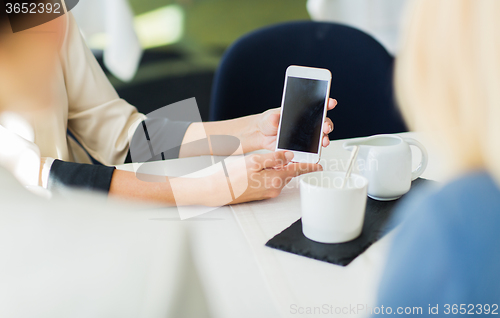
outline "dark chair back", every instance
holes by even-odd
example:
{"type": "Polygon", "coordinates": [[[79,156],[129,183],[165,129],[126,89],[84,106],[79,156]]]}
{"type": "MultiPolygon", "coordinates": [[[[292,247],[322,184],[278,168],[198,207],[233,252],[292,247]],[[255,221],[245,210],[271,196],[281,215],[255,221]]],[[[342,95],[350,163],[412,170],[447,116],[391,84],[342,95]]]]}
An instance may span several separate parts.
{"type": "Polygon", "coordinates": [[[212,91],[210,111],[210,120],[224,120],[262,112],[271,108],[280,107],[286,68],[290,65],[297,65],[326,68],[332,72],[331,96],[339,101],[338,107],[328,113],[336,128],[329,138],[338,139],[406,131],[406,127],[394,103],[392,79],[393,67],[393,57],[375,39],[361,31],[341,24],[304,21],[276,25],[255,31],[237,40],[225,53],[215,76],[212,91]]]}

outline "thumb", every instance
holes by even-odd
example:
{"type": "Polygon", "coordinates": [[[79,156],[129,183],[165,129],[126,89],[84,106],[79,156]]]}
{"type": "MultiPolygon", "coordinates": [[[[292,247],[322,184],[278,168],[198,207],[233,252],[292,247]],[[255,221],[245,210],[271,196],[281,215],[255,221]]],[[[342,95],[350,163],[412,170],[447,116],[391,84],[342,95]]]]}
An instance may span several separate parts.
{"type": "Polygon", "coordinates": [[[261,131],[264,135],[276,135],[278,130],[279,123],[280,117],[280,109],[272,109],[263,113],[263,118],[259,126],[261,127],[259,127],[261,131]]]}

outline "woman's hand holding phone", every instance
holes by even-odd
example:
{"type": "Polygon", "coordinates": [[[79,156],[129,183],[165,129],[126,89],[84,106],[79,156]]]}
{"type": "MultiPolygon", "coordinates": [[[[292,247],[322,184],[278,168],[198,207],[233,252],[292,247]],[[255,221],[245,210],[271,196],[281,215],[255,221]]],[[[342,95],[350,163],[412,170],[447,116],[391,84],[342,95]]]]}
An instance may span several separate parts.
{"type": "MultiPolygon", "coordinates": [[[[277,135],[280,118],[280,108],[275,108],[264,112],[257,117],[255,137],[260,145],[255,148],[259,149],[265,149],[274,151],[276,148],[277,135]]],[[[326,116],[322,139],[322,146],[327,147],[330,143],[328,136],[329,133],[333,131],[334,126],[332,120],[326,116]]],[[[335,108],[337,104],[337,100],[329,98],[327,109],[331,110],[335,108]]]]}
{"type": "MultiPolygon", "coordinates": [[[[290,151],[275,151],[280,118],[281,112],[280,108],[274,108],[254,116],[254,124],[251,126],[250,133],[244,133],[241,140],[244,145],[251,145],[251,150],[266,149],[276,152],[271,153],[250,155],[245,158],[247,167],[246,171],[240,171],[239,177],[232,180],[232,183],[243,182],[249,182],[245,192],[230,204],[273,198],[279,195],[284,187],[295,177],[310,172],[323,170],[321,165],[313,163],[298,163],[292,162],[294,154],[290,151]]],[[[326,116],[322,138],[322,146],[327,147],[330,143],[328,135],[333,131],[334,127],[332,120],[326,116]]],[[[220,189],[217,182],[223,182],[220,186],[226,182],[225,177],[221,175],[218,179],[216,176],[211,176],[209,189],[220,189]]],[[[333,110],[337,105],[337,100],[330,98],[327,105],[327,110],[333,110]]],[[[216,201],[208,203],[208,205],[218,205],[221,203],[217,199],[217,190],[211,197],[216,201]]],[[[233,184],[233,187],[239,185],[233,184]]]]}

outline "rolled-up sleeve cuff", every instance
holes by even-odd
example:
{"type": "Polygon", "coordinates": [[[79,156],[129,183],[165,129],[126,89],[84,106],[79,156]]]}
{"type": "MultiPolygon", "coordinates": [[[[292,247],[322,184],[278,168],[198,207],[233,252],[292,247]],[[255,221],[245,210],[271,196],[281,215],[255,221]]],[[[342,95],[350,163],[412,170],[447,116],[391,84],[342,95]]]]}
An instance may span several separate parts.
{"type": "Polygon", "coordinates": [[[47,189],[53,192],[59,192],[67,187],[71,187],[81,189],[108,193],[110,188],[112,176],[116,167],[103,166],[68,162],[57,160],[53,160],[48,177],[47,189]]]}
{"type": "Polygon", "coordinates": [[[41,182],[40,186],[41,186],[46,189],[48,189],[48,183],[51,167],[55,159],[53,158],[47,157],[42,159],[44,160],[41,172],[41,182]]]}

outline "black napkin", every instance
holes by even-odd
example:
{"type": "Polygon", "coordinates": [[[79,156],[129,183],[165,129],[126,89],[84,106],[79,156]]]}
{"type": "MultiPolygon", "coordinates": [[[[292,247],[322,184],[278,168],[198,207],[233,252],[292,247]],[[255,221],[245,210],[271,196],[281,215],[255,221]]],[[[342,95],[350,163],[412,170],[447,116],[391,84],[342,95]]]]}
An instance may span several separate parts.
{"type": "MultiPolygon", "coordinates": [[[[295,222],[289,227],[274,237],[265,244],[267,246],[284,251],[327,262],[344,266],[348,264],[375,242],[381,238],[394,227],[398,225],[393,222],[387,222],[391,216],[395,206],[401,198],[393,201],[379,201],[368,198],[367,201],[364,224],[361,235],[357,238],[349,242],[334,244],[319,243],[311,240],[305,237],[302,232],[302,224],[300,219],[295,222]]],[[[414,191],[420,185],[435,182],[426,179],[418,178],[412,182],[412,186],[409,193],[414,191]]]]}

